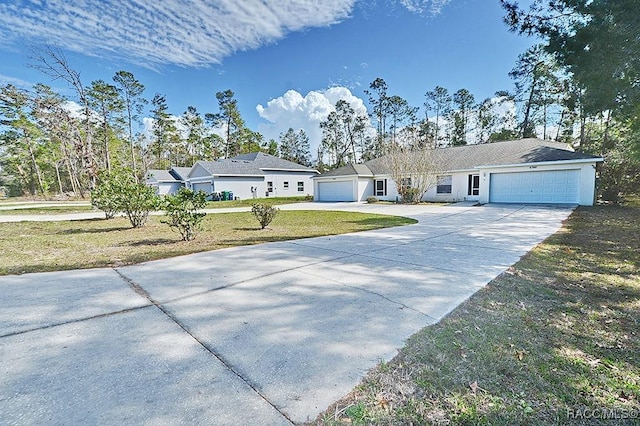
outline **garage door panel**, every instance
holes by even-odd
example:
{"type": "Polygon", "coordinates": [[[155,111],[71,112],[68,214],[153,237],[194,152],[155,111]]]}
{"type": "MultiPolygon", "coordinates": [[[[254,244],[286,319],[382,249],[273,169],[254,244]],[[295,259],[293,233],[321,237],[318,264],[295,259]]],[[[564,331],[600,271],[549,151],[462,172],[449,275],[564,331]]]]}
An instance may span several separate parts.
{"type": "Polygon", "coordinates": [[[318,198],[319,201],[354,201],[353,196],[353,181],[335,181],[333,182],[320,182],[318,185],[318,189],[319,193],[318,198]]]}
{"type": "Polygon", "coordinates": [[[492,173],[490,179],[490,202],[499,203],[552,203],[573,204],[578,203],[580,174],[579,170],[557,170],[553,171],[539,171],[504,173],[492,173]]]}
{"type": "Polygon", "coordinates": [[[210,182],[206,182],[204,183],[193,183],[191,187],[194,192],[202,191],[206,193],[207,194],[211,193],[211,188],[212,186],[210,182]]]}

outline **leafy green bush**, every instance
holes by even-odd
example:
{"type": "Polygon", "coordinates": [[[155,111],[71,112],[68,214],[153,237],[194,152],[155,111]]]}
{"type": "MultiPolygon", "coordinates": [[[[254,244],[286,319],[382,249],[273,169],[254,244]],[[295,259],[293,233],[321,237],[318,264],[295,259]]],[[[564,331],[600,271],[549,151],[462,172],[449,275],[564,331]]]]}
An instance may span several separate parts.
{"type": "Polygon", "coordinates": [[[182,188],[174,195],[166,196],[164,200],[164,209],[168,219],[163,222],[179,232],[183,241],[189,241],[195,238],[197,232],[201,230],[202,221],[207,214],[199,211],[206,206],[206,193],[201,191],[195,192],[186,188],[182,188]]]}
{"type": "Polygon", "coordinates": [[[98,208],[104,211],[107,218],[113,217],[118,212],[122,212],[126,214],[132,226],[135,228],[143,226],[147,221],[149,212],[157,210],[160,204],[160,200],[153,187],[137,182],[132,173],[123,170],[119,172],[113,172],[103,177],[94,191],[92,191],[92,204],[98,208]]]}
{"type": "Polygon", "coordinates": [[[121,209],[126,214],[130,221],[131,225],[135,228],[144,226],[148,218],[150,211],[158,210],[161,203],[159,198],[156,194],[154,188],[143,183],[129,182],[122,187],[119,197],[121,209]]]}
{"type": "Polygon", "coordinates": [[[405,188],[404,192],[402,195],[402,201],[405,203],[411,203],[416,204],[420,202],[420,193],[418,189],[419,188],[415,188],[409,187],[410,188],[405,188]]]}
{"type": "Polygon", "coordinates": [[[91,193],[91,204],[96,208],[103,211],[105,214],[106,219],[111,219],[115,217],[119,210],[119,206],[117,204],[117,200],[115,196],[116,191],[113,179],[106,179],[99,184],[91,193]]]}
{"type": "Polygon", "coordinates": [[[379,200],[374,196],[370,196],[366,198],[366,202],[369,203],[377,203],[379,200]]]}
{"type": "Polygon", "coordinates": [[[268,204],[259,203],[253,204],[251,212],[256,218],[260,224],[262,229],[266,228],[273,220],[277,216],[279,209],[272,206],[268,204]]]}

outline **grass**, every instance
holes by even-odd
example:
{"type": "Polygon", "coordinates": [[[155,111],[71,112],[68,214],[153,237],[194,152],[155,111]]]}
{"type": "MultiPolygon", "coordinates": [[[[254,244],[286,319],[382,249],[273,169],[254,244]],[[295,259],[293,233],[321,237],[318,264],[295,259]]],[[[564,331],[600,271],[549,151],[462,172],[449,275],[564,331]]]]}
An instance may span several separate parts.
{"type": "Polygon", "coordinates": [[[280,211],[268,229],[262,230],[250,212],[215,214],[207,215],[204,221],[204,228],[194,241],[182,242],[179,235],[161,222],[163,216],[152,216],[144,228],[132,229],[127,219],[123,218],[72,221],[0,223],[0,275],[84,268],[116,266],[233,246],[246,245],[368,230],[416,223],[413,219],[383,215],[328,211],[280,211]]]}
{"type": "Polygon", "coordinates": [[[208,202],[206,208],[219,208],[242,207],[250,207],[256,203],[262,203],[269,204],[273,206],[276,205],[296,203],[307,202],[313,201],[313,199],[306,196],[295,196],[293,197],[275,197],[251,199],[247,199],[224,201],[214,201],[208,202]]]}
{"type": "Polygon", "coordinates": [[[36,207],[27,207],[29,208],[20,207],[0,209],[0,215],[44,215],[59,214],[80,213],[84,213],[99,210],[94,210],[92,206],[66,205],[54,205],[56,206],[36,207]]]}
{"type": "Polygon", "coordinates": [[[318,417],[315,424],[439,424],[474,425],[637,424],[640,412],[640,203],[637,198],[625,207],[604,207],[578,208],[559,232],[549,238],[506,272],[494,280],[437,324],[415,333],[392,361],[382,363],[370,372],[357,388],[318,417]],[[602,413],[619,417],[611,421],[602,413]]]}

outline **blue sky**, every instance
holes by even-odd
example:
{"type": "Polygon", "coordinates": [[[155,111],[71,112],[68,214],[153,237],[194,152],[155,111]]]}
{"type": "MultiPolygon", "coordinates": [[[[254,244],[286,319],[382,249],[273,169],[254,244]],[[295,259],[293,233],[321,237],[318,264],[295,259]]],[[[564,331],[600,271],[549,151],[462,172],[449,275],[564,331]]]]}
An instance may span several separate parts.
{"type": "Polygon", "coordinates": [[[127,1],[85,0],[81,2],[0,0],[0,84],[11,83],[27,87],[38,81],[66,91],[61,82],[54,82],[28,66],[28,48],[46,43],[61,47],[73,68],[79,70],[85,85],[96,79],[110,80],[115,72],[122,69],[130,71],[146,86],[145,96],[151,99],[155,93],[165,93],[171,113],[179,115],[191,104],[201,112],[217,112],[215,92],[229,89],[234,91],[243,117],[250,128],[260,131],[269,139],[290,127],[307,129],[315,146],[320,134],[317,126],[338,99],[345,99],[361,109],[366,105],[365,89],[377,77],[383,78],[389,86],[389,93],[401,96],[415,106],[422,106],[425,92],[440,84],[453,92],[461,87],[470,90],[478,101],[491,96],[498,90],[511,89],[512,83],[507,75],[517,57],[535,41],[509,33],[502,21],[503,12],[497,0],[193,0],[187,6],[180,0],[147,0],[127,1]]]}

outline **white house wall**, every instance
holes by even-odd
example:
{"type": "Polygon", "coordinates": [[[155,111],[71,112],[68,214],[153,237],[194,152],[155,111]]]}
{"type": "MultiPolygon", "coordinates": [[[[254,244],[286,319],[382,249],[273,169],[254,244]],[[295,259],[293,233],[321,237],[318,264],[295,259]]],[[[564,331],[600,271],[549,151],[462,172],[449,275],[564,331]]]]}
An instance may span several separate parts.
{"type": "Polygon", "coordinates": [[[213,191],[218,192],[229,191],[233,192],[233,196],[242,199],[248,199],[252,198],[251,187],[258,187],[257,197],[263,197],[265,185],[263,177],[242,177],[234,176],[232,177],[214,177],[213,182],[213,191]],[[260,188],[263,188],[262,193],[260,192],[260,188]]]}
{"type": "Polygon", "coordinates": [[[490,177],[492,173],[528,172],[543,171],[566,170],[580,170],[579,204],[588,206],[593,205],[595,198],[595,172],[596,162],[590,163],[572,163],[545,165],[527,165],[518,167],[482,168],[480,171],[480,203],[488,203],[490,198],[490,177]]]}
{"type": "Polygon", "coordinates": [[[287,197],[313,195],[314,193],[314,182],[312,178],[317,173],[309,172],[301,172],[265,171],[265,175],[263,187],[259,194],[259,197],[265,197],[267,187],[266,182],[270,181],[273,182],[273,192],[268,195],[271,197],[287,197]],[[303,182],[304,186],[304,191],[298,191],[298,182],[303,182]],[[285,188],[285,182],[288,182],[288,188],[285,188]]]}
{"type": "MultiPolygon", "coordinates": [[[[431,187],[422,198],[423,201],[434,202],[449,202],[465,200],[468,189],[468,175],[473,173],[451,173],[452,177],[452,194],[437,194],[436,186],[431,187]]],[[[388,175],[380,175],[375,177],[375,180],[387,179],[387,196],[377,196],[378,199],[386,201],[396,201],[401,199],[395,183],[388,175]]],[[[361,200],[365,200],[367,195],[374,195],[374,179],[368,179],[368,184],[366,194],[361,200]]]]}
{"type": "Polygon", "coordinates": [[[374,192],[373,180],[369,178],[359,178],[358,181],[357,196],[356,200],[361,201],[365,201],[369,196],[373,196],[374,192]]]}

